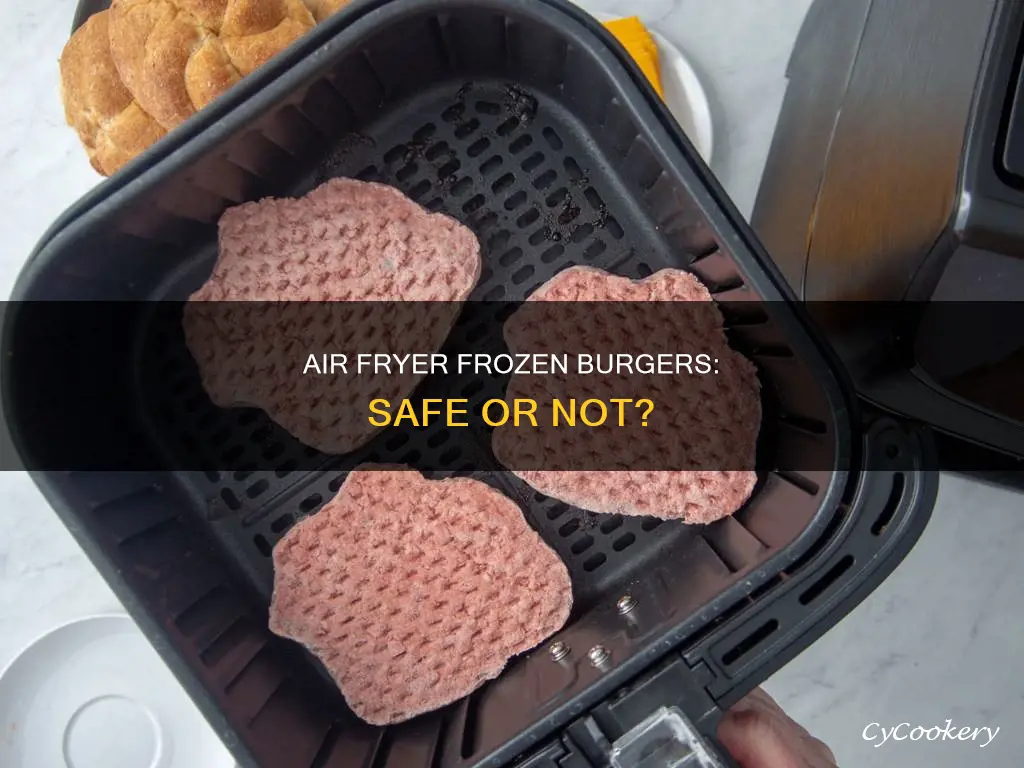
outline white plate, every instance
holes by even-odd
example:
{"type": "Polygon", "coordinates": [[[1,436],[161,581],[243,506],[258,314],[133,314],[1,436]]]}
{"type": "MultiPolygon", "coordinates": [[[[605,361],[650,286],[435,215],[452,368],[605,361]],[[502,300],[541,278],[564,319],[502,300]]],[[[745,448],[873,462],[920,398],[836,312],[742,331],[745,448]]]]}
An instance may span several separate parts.
{"type": "Polygon", "coordinates": [[[233,768],[236,763],[150,644],[127,614],[86,617],[56,628],[33,642],[0,675],[0,765],[4,768],[233,768]]]}
{"type": "MultiPolygon", "coordinates": [[[[709,101],[697,75],[682,52],[673,44],[653,29],[648,29],[659,50],[659,66],[665,103],[706,164],[710,165],[713,151],[713,129],[709,101]]],[[[612,21],[623,17],[594,11],[591,16],[602,22],[612,21]]]]}

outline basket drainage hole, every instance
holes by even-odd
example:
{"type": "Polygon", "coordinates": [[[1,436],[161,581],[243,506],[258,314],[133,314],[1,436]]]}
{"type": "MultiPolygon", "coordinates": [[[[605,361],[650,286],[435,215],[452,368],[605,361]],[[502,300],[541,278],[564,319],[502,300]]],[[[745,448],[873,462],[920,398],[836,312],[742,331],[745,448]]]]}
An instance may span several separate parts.
{"type": "Polygon", "coordinates": [[[506,173],[497,179],[492,185],[492,192],[499,193],[512,186],[515,182],[515,176],[510,173],[506,173]]]}
{"type": "Polygon", "coordinates": [[[261,534],[257,534],[253,539],[256,546],[260,553],[267,557],[272,555],[273,548],[267,539],[261,534]]]}
{"type": "Polygon", "coordinates": [[[552,233],[548,227],[544,226],[534,232],[529,236],[528,241],[530,244],[535,246],[549,239],[552,233]]]}
{"type": "Polygon", "coordinates": [[[598,552],[594,554],[585,561],[582,566],[585,572],[591,572],[595,570],[605,563],[608,557],[603,553],[598,552]]]}
{"type": "Polygon", "coordinates": [[[521,190],[512,195],[505,201],[504,206],[505,209],[511,211],[523,205],[527,200],[527,194],[521,190]]]}
{"type": "Polygon", "coordinates": [[[533,142],[532,136],[528,134],[524,134],[515,140],[509,145],[509,149],[512,154],[517,154],[526,148],[530,146],[533,142]]]}
{"type": "Polygon", "coordinates": [[[723,655],[722,662],[724,666],[729,666],[733,664],[760,644],[775,632],[779,627],[779,622],[775,619],[771,619],[756,630],[723,655]]]}
{"type": "MultiPolygon", "coordinates": [[[[499,257],[499,263],[503,266],[507,266],[512,264],[518,260],[523,256],[523,250],[518,247],[514,247],[499,257]]],[[[523,281],[515,278],[520,273],[517,272],[513,277],[513,282],[518,283],[523,281]]],[[[533,267],[528,265],[531,275],[533,272],[533,267]]]]}
{"type": "Polygon", "coordinates": [[[483,207],[486,201],[486,199],[481,195],[476,195],[465,203],[463,206],[463,212],[467,214],[471,214],[483,207]]]}
{"type": "Polygon", "coordinates": [[[885,453],[887,458],[891,460],[898,458],[900,455],[900,449],[896,444],[891,444],[887,446],[885,453]]]}
{"type": "MultiPolygon", "coordinates": [[[[553,170],[549,169],[534,180],[533,185],[537,190],[545,190],[553,184],[557,178],[557,173],[553,170]]],[[[553,202],[550,197],[548,201],[548,206],[552,207],[561,201],[556,198],[553,202]]]]}
{"type": "Polygon", "coordinates": [[[455,183],[451,188],[451,192],[452,196],[459,197],[471,190],[473,184],[472,180],[469,176],[464,176],[455,183]]]}
{"type": "Polygon", "coordinates": [[[632,533],[627,533],[620,537],[613,542],[613,549],[617,552],[623,551],[635,542],[636,536],[632,533]]]}
{"type": "Polygon", "coordinates": [[[558,205],[565,201],[569,196],[568,190],[564,187],[561,187],[550,194],[545,200],[545,204],[550,208],[558,205]]]}
{"type": "Polygon", "coordinates": [[[605,228],[615,240],[621,239],[624,235],[624,230],[614,217],[608,216],[605,221],[605,228]]]}
{"type": "Polygon", "coordinates": [[[519,228],[525,228],[533,224],[540,219],[540,212],[535,208],[531,208],[517,218],[516,223],[519,228]]]}
{"type": "Polygon", "coordinates": [[[246,494],[250,499],[255,498],[269,489],[270,485],[266,479],[261,479],[246,489],[246,494]]]}
{"type": "Polygon", "coordinates": [[[892,487],[886,504],[882,512],[875,521],[872,526],[871,531],[873,535],[878,536],[884,532],[892,521],[894,517],[904,493],[905,487],[905,478],[902,473],[894,474],[892,487]]]}
{"type": "Polygon", "coordinates": [[[521,164],[521,168],[526,172],[530,172],[540,166],[544,161],[544,155],[539,152],[535,152],[525,159],[521,164]]]}
{"type": "Polygon", "coordinates": [[[596,190],[592,187],[588,187],[584,192],[585,198],[594,210],[600,212],[604,206],[604,201],[596,190]]]}
{"type": "Polygon", "coordinates": [[[498,126],[497,133],[500,136],[505,136],[513,132],[519,125],[519,117],[513,116],[507,119],[498,126]]]}
{"type": "Polygon", "coordinates": [[[496,224],[498,220],[497,214],[492,211],[481,216],[477,222],[477,229],[481,232],[496,224]]]}
{"type": "Polygon", "coordinates": [[[571,233],[571,240],[575,243],[580,243],[587,239],[594,231],[593,225],[586,223],[574,229],[571,233]]]}
{"type": "Polygon", "coordinates": [[[500,113],[500,105],[496,103],[487,101],[477,101],[475,105],[477,112],[488,115],[496,115],[500,113]]]}
{"type": "Polygon", "coordinates": [[[442,119],[448,122],[454,122],[458,121],[465,111],[465,106],[460,103],[451,106],[445,109],[442,114],[442,119]]]}
{"type": "Polygon", "coordinates": [[[819,579],[800,595],[799,601],[801,605],[808,605],[815,600],[831,586],[845,573],[854,565],[855,561],[853,555],[847,554],[819,579]]]}
{"type": "Polygon", "coordinates": [[[503,164],[503,160],[499,155],[494,155],[483,163],[480,167],[480,173],[484,176],[488,175],[494,171],[503,164]]]}
{"type": "Polygon", "coordinates": [[[512,275],[512,282],[517,285],[521,284],[524,282],[534,274],[535,270],[534,266],[528,263],[512,275]]]}
{"type": "Polygon", "coordinates": [[[433,136],[436,131],[435,125],[431,123],[427,123],[413,134],[413,141],[418,143],[423,142],[433,136]]]}
{"type": "Polygon", "coordinates": [[[414,199],[420,198],[430,190],[432,185],[429,181],[424,179],[417,183],[409,192],[409,196],[414,199]]]}
{"type": "Polygon", "coordinates": [[[380,178],[380,174],[376,166],[370,165],[360,171],[356,175],[356,179],[363,181],[378,181],[380,178]]]}
{"type": "Polygon", "coordinates": [[[584,251],[584,257],[589,260],[593,260],[602,254],[607,248],[606,244],[600,240],[594,240],[584,251]]]}
{"type": "Polygon", "coordinates": [[[472,158],[476,157],[490,147],[490,140],[486,138],[480,138],[474,142],[468,147],[467,152],[468,156],[472,158]]]}
{"type": "Polygon", "coordinates": [[[236,511],[242,507],[241,502],[232,490],[228,488],[221,489],[221,497],[230,510],[236,511]]]}
{"type": "Polygon", "coordinates": [[[559,535],[563,537],[568,537],[577,531],[580,526],[580,522],[578,519],[574,518],[561,526],[558,530],[559,535]]]}
{"type": "Polygon", "coordinates": [[[304,499],[299,506],[300,513],[307,514],[318,507],[322,503],[323,499],[322,495],[318,493],[314,493],[304,499]]]}
{"type": "Polygon", "coordinates": [[[643,520],[641,524],[641,529],[646,532],[652,531],[659,527],[663,521],[659,519],[655,518],[648,518],[643,520]]]}
{"type": "Polygon", "coordinates": [[[559,150],[563,147],[563,143],[561,139],[551,127],[545,127],[542,132],[545,139],[551,148],[555,150],[559,150]]]}
{"type": "Polygon", "coordinates": [[[271,527],[271,531],[276,534],[279,534],[286,530],[294,522],[294,518],[292,514],[286,513],[272,522],[271,527]]]}
{"type": "Polygon", "coordinates": [[[555,520],[563,515],[568,509],[566,505],[560,503],[547,510],[546,516],[551,521],[555,520]]]}
{"type": "Polygon", "coordinates": [[[593,537],[589,535],[586,535],[574,542],[570,549],[571,553],[575,555],[579,555],[591,547],[594,543],[593,537]]]}
{"type": "Polygon", "coordinates": [[[481,125],[480,120],[473,118],[468,121],[458,126],[454,132],[455,138],[463,139],[475,132],[481,125]]]}
{"type": "Polygon", "coordinates": [[[443,156],[448,156],[453,154],[453,152],[445,141],[441,141],[432,145],[425,151],[424,156],[428,161],[433,161],[443,156]]]}
{"type": "Polygon", "coordinates": [[[397,171],[396,175],[396,179],[403,182],[414,176],[418,171],[418,166],[414,163],[409,163],[397,171]]]}
{"type": "Polygon", "coordinates": [[[409,150],[407,146],[403,144],[400,144],[393,147],[385,153],[384,158],[385,164],[392,165],[406,159],[409,154],[409,150]]]}
{"type": "Polygon", "coordinates": [[[568,176],[571,181],[577,181],[583,178],[583,171],[576,161],[572,158],[565,158],[564,165],[565,170],[568,176]]]}
{"type": "Polygon", "coordinates": [[[461,168],[461,164],[456,158],[447,162],[438,169],[437,174],[439,179],[445,179],[451,176],[461,168]]]}
{"type": "Polygon", "coordinates": [[[555,244],[541,253],[541,261],[546,264],[555,261],[563,254],[565,250],[563,246],[559,244],[555,244]]]}

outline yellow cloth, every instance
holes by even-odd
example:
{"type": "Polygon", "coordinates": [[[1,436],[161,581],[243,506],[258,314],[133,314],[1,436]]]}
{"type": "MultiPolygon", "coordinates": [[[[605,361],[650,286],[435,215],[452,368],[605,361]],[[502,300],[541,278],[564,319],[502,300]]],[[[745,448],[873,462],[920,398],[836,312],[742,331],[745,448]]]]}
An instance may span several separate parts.
{"type": "Polygon", "coordinates": [[[646,76],[660,97],[664,98],[660,76],[657,46],[650,34],[637,16],[604,22],[604,26],[615,36],[636,62],[641,70],[646,76]]]}

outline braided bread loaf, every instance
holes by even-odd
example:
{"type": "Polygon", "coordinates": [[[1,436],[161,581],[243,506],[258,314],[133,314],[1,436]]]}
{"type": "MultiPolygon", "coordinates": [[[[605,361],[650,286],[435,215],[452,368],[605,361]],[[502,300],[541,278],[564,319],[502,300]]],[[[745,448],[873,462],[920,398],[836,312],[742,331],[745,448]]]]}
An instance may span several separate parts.
{"type": "Polygon", "coordinates": [[[351,0],[303,0],[318,23],[322,22],[327,18],[351,2],[351,0]]]}
{"type": "Polygon", "coordinates": [[[316,23],[304,0],[113,0],[110,19],[110,50],[121,78],[140,105],[161,125],[168,130],[178,125],[309,31],[316,23]]]}
{"type": "Polygon", "coordinates": [[[64,48],[59,63],[62,97],[67,122],[77,133],[88,154],[92,166],[102,175],[109,176],[166,133],[138,104],[121,80],[111,57],[108,31],[109,11],[102,11],[89,18],[75,33],[64,48]]]}

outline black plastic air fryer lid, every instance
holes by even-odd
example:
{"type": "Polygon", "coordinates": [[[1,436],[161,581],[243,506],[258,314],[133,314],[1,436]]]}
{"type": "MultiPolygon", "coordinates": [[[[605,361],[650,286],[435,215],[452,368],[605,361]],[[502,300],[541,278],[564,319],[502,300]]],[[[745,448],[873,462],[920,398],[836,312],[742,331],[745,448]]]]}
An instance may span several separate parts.
{"type": "MultiPolygon", "coordinates": [[[[196,478],[189,473],[36,471],[33,478],[241,763],[262,768],[319,768],[368,761],[378,768],[627,764],[655,741],[690,728],[710,750],[720,714],[837,622],[887,576],[913,545],[927,521],[937,491],[927,432],[858,405],[843,373],[759,243],[623,48],[587,13],[557,0],[380,0],[354,3],[77,203],[47,232],[18,279],[15,299],[102,299],[113,286],[127,300],[173,295],[209,268],[209,221],[168,244],[121,234],[117,224],[137,216],[174,229],[176,214],[161,206],[217,175],[210,169],[256,130],[288,144],[288,124],[327,80],[344,100],[355,77],[329,79],[355,53],[388,39],[389,29],[439,23],[455,52],[465,39],[488,55],[477,37],[526,28],[519,42],[573,52],[544,71],[518,71],[541,103],[534,123],[513,127],[507,139],[487,127],[485,111],[458,125],[443,118],[462,81],[429,82],[407,98],[417,107],[406,115],[383,100],[350,125],[374,133],[366,149],[334,159],[334,171],[393,183],[411,193],[424,170],[400,182],[387,150],[431,125],[431,140],[448,143],[485,206],[467,214],[460,201],[424,192],[421,203],[471,220],[494,268],[479,291],[501,284],[511,293],[528,291],[486,246],[499,228],[502,243],[521,248],[538,284],[559,267],[545,264],[499,198],[467,147],[484,136],[507,167],[522,165],[511,144],[529,135],[551,170],[573,157],[591,167],[593,187],[622,225],[623,237],[595,230],[563,255],[571,261],[599,239],[598,262],[637,275],[661,265],[687,266],[708,282],[717,274],[716,298],[764,300],[770,325],[732,329],[778,394],[780,430],[835,454],[833,472],[771,473],[747,510],[707,530],[649,526],[645,520],[599,519],[584,530],[584,516],[508,487],[539,532],[568,562],[575,584],[596,584],[567,628],[553,638],[573,649],[568,665],[554,667],[547,644],[513,663],[503,677],[453,707],[382,732],[354,722],[337,694],[317,679],[310,661],[266,632],[267,550],[300,516],[314,512],[343,476],[329,470],[303,475],[237,471],[196,478]],[[235,498],[238,513],[213,517],[197,500],[235,498]],[[615,607],[626,588],[641,606],[628,621],[615,607]],[[103,266],[83,280],[74,257],[85,251],[103,266]],[[600,646],[610,653],[608,665],[592,664],[586,651],[600,646]],[[632,581],[599,578],[616,564],[632,581]],[[717,585],[715,594],[696,595],[702,585],[717,585]],[[373,109],[392,109],[379,124],[373,109]],[[542,692],[554,680],[562,689],[542,692]]],[[[16,445],[31,454],[33,432],[26,416],[49,395],[25,372],[33,331],[17,309],[4,324],[3,345],[23,366],[3,369],[3,399],[16,445]]],[[[500,72],[482,68],[473,91],[484,102],[499,90],[516,64],[511,55],[500,72]]],[[[172,418],[186,430],[223,416],[172,401],[172,418]]],[[[65,408],[68,421],[96,419],[73,411],[74,395],[60,390],[49,405],[65,408]]],[[[170,345],[156,349],[173,382],[184,364],[170,345]]],[[[291,166],[321,166],[306,144],[295,143],[291,166]]],[[[279,193],[298,188],[272,174],[262,181],[279,193]]],[[[122,333],[111,333],[104,359],[115,360],[122,333]]],[[[141,329],[124,348],[154,348],[141,329]]],[[[237,429],[230,439],[247,448],[254,434],[237,429]]],[[[402,62],[390,62],[379,80],[401,73],[402,62]]],[[[135,390],[125,392],[125,402],[140,401],[135,390]]]]}

